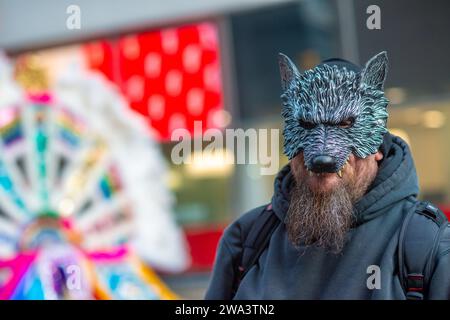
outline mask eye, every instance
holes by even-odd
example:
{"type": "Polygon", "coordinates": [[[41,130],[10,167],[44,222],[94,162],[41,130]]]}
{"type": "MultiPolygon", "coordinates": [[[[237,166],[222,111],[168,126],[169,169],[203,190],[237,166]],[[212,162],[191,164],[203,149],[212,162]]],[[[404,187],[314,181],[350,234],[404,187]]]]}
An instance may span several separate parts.
{"type": "Polygon", "coordinates": [[[307,129],[312,129],[316,127],[316,124],[312,122],[303,120],[300,120],[299,123],[302,128],[307,129]]]}
{"type": "Polygon", "coordinates": [[[338,126],[341,128],[349,128],[354,125],[355,119],[352,117],[349,118],[344,120],[339,123],[338,126]]]}

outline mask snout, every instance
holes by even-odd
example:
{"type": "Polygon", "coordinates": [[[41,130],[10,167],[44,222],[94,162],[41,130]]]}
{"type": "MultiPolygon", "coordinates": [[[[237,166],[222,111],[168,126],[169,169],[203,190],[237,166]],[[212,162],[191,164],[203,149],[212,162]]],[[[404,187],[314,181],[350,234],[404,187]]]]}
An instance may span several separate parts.
{"type": "Polygon", "coordinates": [[[317,155],[312,159],[311,164],[311,171],[315,173],[335,173],[337,170],[337,162],[335,158],[331,156],[327,155],[317,155]]]}

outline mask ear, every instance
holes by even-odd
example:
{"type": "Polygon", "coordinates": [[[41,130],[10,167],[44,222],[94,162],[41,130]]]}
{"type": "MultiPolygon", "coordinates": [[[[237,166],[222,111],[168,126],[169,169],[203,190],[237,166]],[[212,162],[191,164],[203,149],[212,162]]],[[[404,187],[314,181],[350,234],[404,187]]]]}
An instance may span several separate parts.
{"type": "Polygon", "coordinates": [[[280,71],[281,79],[282,90],[285,91],[290,87],[294,79],[300,75],[300,74],[295,65],[287,56],[281,53],[279,53],[279,59],[278,57],[280,71]]]}
{"type": "Polygon", "coordinates": [[[366,85],[374,87],[379,90],[383,90],[388,68],[388,62],[387,53],[384,51],[379,53],[373,57],[367,62],[365,67],[362,72],[361,83],[365,83],[366,85]]]}

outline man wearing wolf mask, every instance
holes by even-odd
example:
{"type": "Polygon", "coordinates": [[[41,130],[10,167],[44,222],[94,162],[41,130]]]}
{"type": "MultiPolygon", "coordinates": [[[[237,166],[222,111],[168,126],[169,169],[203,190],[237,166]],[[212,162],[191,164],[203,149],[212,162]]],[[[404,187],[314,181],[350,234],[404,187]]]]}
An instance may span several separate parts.
{"type": "Polygon", "coordinates": [[[219,245],[212,277],[205,299],[450,299],[450,230],[446,217],[432,204],[417,200],[418,188],[417,176],[409,148],[403,140],[390,134],[386,129],[388,101],[384,94],[384,83],[387,75],[388,61],[386,52],[382,52],[370,59],[363,68],[341,59],[327,60],[313,69],[301,73],[287,56],[280,54],[279,60],[283,92],[282,96],[284,127],[284,150],[290,161],[276,176],[274,195],[270,204],[252,210],[241,217],[226,229],[219,245]]]}

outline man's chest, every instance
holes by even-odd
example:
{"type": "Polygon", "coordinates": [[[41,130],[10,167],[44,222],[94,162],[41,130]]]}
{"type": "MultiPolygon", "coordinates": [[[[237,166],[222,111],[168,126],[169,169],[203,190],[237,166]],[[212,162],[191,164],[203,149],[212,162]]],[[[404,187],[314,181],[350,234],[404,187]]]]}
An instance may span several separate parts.
{"type": "Polygon", "coordinates": [[[361,238],[357,233],[350,234],[347,244],[342,252],[338,254],[332,254],[320,248],[311,247],[297,249],[290,245],[287,239],[282,239],[283,235],[275,233],[274,238],[268,248],[260,257],[257,264],[252,267],[241,282],[236,298],[273,299],[369,299],[373,297],[379,299],[396,294],[400,299],[403,293],[398,277],[396,254],[397,244],[395,237],[380,239],[361,238]]]}

